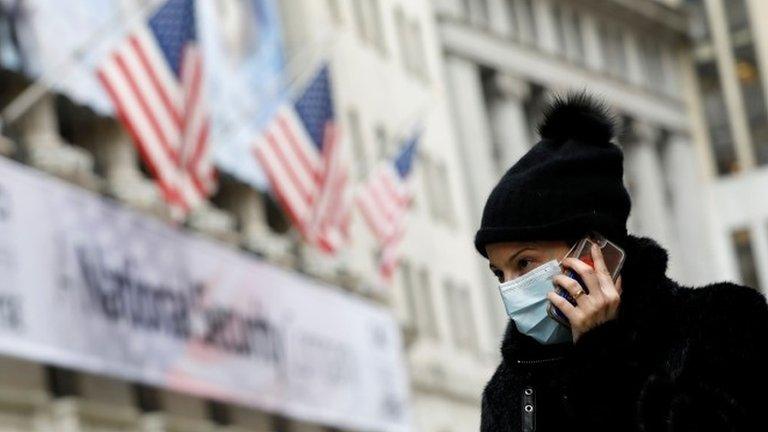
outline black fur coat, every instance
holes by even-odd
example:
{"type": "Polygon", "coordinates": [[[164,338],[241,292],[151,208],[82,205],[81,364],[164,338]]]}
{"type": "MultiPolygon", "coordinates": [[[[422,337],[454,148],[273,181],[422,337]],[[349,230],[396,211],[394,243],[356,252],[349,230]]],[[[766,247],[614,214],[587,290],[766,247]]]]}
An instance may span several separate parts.
{"type": "Polygon", "coordinates": [[[502,347],[502,361],[483,393],[481,432],[555,431],[671,431],[675,432],[768,430],[768,309],[764,297],[755,290],[728,283],[719,283],[696,289],[681,286],[666,277],[667,252],[650,239],[630,237],[625,246],[627,257],[622,273],[623,294],[618,318],[588,332],[575,344],[544,346],[517,331],[513,323],[508,324],[502,347]]]}

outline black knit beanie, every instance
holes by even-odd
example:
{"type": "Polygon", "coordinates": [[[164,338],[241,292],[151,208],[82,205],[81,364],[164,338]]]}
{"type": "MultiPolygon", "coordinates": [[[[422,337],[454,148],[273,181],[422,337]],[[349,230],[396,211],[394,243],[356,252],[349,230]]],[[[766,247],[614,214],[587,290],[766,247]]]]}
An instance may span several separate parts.
{"type": "Polygon", "coordinates": [[[627,236],[626,223],[631,205],[629,195],[623,184],[623,153],[612,141],[614,137],[614,121],[604,104],[593,99],[583,92],[556,98],[545,111],[544,118],[538,129],[542,139],[507,171],[492,191],[485,205],[480,228],[475,236],[475,246],[482,255],[487,257],[485,246],[492,243],[509,241],[577,239],[594,230],[620,244],[627,236]]]}

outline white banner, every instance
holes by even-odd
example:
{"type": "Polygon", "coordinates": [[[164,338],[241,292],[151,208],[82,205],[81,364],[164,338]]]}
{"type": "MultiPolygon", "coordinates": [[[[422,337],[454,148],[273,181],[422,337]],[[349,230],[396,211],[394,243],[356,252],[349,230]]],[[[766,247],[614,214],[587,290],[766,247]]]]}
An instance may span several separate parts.
{"type": "Polygon", "coordinates": [[[261,408],[309,421],[358,430],[409,431],[408,387],[398,327],[387,310],[301,276],[274,267],[238,251],[174,229],[160,222],[137,214],[115,203],[0,157],[0,352],[48,363],[170,388],[204,397],[261,408]]]}

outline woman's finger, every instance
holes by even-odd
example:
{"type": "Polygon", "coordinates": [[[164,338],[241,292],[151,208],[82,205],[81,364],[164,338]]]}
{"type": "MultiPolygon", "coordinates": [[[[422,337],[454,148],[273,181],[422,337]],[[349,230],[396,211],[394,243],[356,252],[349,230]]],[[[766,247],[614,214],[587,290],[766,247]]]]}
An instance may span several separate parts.
{"type": "Polygon", "coordinates": [[[552,304],[567,317],[570,323],[579,322],[583,314],[581,311],[564,298],[555,292],[553,290],[547,294],[547,297],[552,304]]]}
{"type": "Polygon", "coordinates": [[[576,258],[566,258],[562,264],[576,272],[581,278],[585,285],[585,290],[590,294],[594,294],[594,298],[598,298],[602,297],[602,292],[600,286],[600,282],[597,277],[596,270],[588,264],[576,258]]]}
{"type": "Polygon", "coordinates": [[[555,284],[565,289],[576,302],[579,307],[584,307],[588,296],[587,294],[579,282],[565,275],[562,274],[554,276],[553,281],[555,284]]]}
{"type": "Polygon", "coordinates": [[[619,294],[613,281],[612,276],[606,265],[601,249],[597,245],[593,244],[591,247],[591,253],[594,263],[596,276],[600,287],[603,293],[608,297],[612,297],[619,294]]]}
{"type": "Polygon", "coordinates": [[[615,317],[618,311],[620,304],[620,300],[622,289],[622,281],[620,275],[615,284],[615,294],[609,290],[605,297],[609,310],[609,317],[615,317]]]}

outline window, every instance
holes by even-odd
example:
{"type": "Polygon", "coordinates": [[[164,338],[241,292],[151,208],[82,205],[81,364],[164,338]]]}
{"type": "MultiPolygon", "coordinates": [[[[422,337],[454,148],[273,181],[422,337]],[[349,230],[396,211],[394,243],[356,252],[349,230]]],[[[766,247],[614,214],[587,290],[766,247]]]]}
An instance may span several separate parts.
{"type": "Polygon", "coordinates": [[[378,125],[375,132],[377,144],[377,156],[379,160],[383,160],[389,157],[389,143],[387,133],[385,128],[381,125],[378,125]]]}
{"type": "Polygon", "coordinates": [[[663,90],[667,95],[674,96],[681,96],[682,92],[681,86],[679,84],[680,80],[678,59],[676,57],[677,53],[674,48],[667,47],[667,48],[661,50],[661,56],[662,68],[665,76],[663,90]]]}
{"type": "MultiPolygon", "coordinates": [[[[386,54],[386,42],[381,11],[381,3],[377,0],[368,0],[369,11],[371,18],[371,38],[373,43],[379,50],[382,54],[386,54]]],[[[360,0],[352,0],[356,2],[360,0]]]]}
{"type": "Polygon", "coordinates": [[[463,0],[463,4],[465,16],[469,22],[477,26],[484,27],[488,27],[489,23],[489,9],[488,0],[463,0]]]}
{"type": "Polygon", "coordinates": [[[739,171],[739,166],[732,137],[730,123],[722,89],[719,72],[715,62],[711,60],[699,63],[696,67],[703,107],[705,113],[710,143],[718,174],[724,174],[733,173],[739,171]]]}
{"type": "Polygon", "coordinates": [[[438,189],[436,183],[432,161],[430,157],[422,153],[420,164],[426,199],[430,214],[433,220],[437,220],[440,218],[439,211],[439,204],[437,203],[438,189]]]}
{"type": "MultiPolygon", "coordinates": [[[[410,263],[405,260],[401,260],[398,269],[399,272],[401,285],[404,293],[406,318],[407,322],[417,328],[417,319],[418,315],[417,310],[417,301],[414,288],[413,276],[410,263]]],[[[374,261],[378,262],[378,258],[374,261]]]]}
{"type": "Polygon", "coordinates": [[[758,278],[755,260],[749,229],[739,229],[732,232],[732,239],[742,284],[760,290],[760,286],[758,278]]]}
{"type": "Polygon", "coordinates": [[[478,346],[475,319],[472,307],[472,303],[469,291],[464,287],[459,286],[450,280],[446,280],[444,284],[446,292],[446,297],[453,342],[458,349],[465,350],[478,351],[478,346]]]}
{"type": "Polygon", "coordinates": [[[560,51],[564,57],[571,61],[578,63],[583,62],[584,56],[584,45],[582,29],[579,15],[573,10],[563,5],[556,5],[553,10],[554,16],[555,27],[557,34],[558,44],[560,51]]]}
{"type": "Polygon", "coordinates": [[[439,162],[422,153],[421,162],[422,177],[424,182],[425,195],[432,219],[438,221],[451,225],[455,223],[454,203],[446,166],[444,162],[439,162]]]}
{"type": "Polygon", "coordinates": [[[407,42],[407,25],[405,16],[402,9],[398,6],[395,10],[394,15],[395,25],[398,38],[398,47],[400,54],[401,61],[405,68],[409,69],[412,63],[411,56],[411,50],[409,45],[407,42]]]}
{"type": "Polygon", "coordinates": [[[438,333],[436,317],[432,293],[431,281],[429,273],[427,268],[421,268],[419,275],[418,289],[416,290],[418,294],[418,304],[420,307],[420,313],[417,322],[421,333],[428,337],[435,339],[438,337],[438,333]]]}
{"type": "Polygon", "coordinates": [[[437,171],[438,184],[441,185],[441,212],[442,218],[447,224],[452,225],[455,223],[454,204],[451,186],[451,182],[449,180],[447,168],[445,162],[441,161],[436,167],[437,171]]]}
{"type": "Polygon", "coordinates": [[[558,33],[560,41],[560,48],[567,59],[575,63],[582,63],[584,60],[584,34],[581,28],[581,17],[573,9],[561,6],[555,9],[560,11],[556,16],[555,26],[559,28],[558,33]]]}
{"type": "Polygon", "coordinates": [[[737,74],[749,125],[752,143],[757,163],[761,165],[768,163],[768,120],[762,82],[755,55],[754,45],[750,43],[746,46],[740,46],[734,50],[737,74]]]}
{"type": "Polygon", "coordinates": [[[513,35],[522,42],[531,44],[536,41],[536,23],[532,0],[510,0],[510,16],[512,20],[513,35]]]}
{"type": "Polygon", "coordinates": [[[0,65],[13,70],[20,70],[25,67],[23,54],[20,45],[18,30],[19,20],[14,15],[19,13],[13,10],[15,8],[24,9],[20,2],[15,2],[16,6],[11,6],[10,2],[0,2],[0,65]]]}
{"type": "Polygon", "coordinates": [[[585,56],[584,36],[583,31],[581,17],[575,10],[570,10],[566,17],[570,24],[568,27],[570,30],[570,36],[566,41],[570,43],[568,51],[573,61],[580,63],[584,62],[585,56]]]}
{"type": "Polygon", "coordinates": [[[339,0],[327,0],[328,4],[328,9],[331,17],[333,21],[336,25],[343,23],[343,19],[342,12],[340,7],[339,0]]]}
{"type": "Polygon", "coordinates": [[[358,0],[354,0],[350,2],[352,6],[353,15],[358,36],[361,40],[366,41],[368,40],[367,26],[364,8],[364,1],[358,0]]]}
{"type": "Polygon", "coordinates": [[[711,31],[707,15],[707,11],[705,6],[703,0],[688,0],[689,20],[689,32],[692,38],[698,43],[709,42],[711,39],[711,31]]]}
{"type": "Polygon", "coordinates": [[[617,78],[624,78],[627,74],[627,56],[625,46],[624,35],[620,27],[613,24],[602,23],[599,31],[603,54],[605,60],[606,70],[607,73],[617,78]]]}
{"type": "MultiPolygon", "coordinates": [[[[548,93],[547,89],[537,84],[533,84],[531,87],[530,95],[524,102],[523,106],[526,120],[528,125],[538,125],[542,119],[545,107],[548,101],[547,95],[548,93]]],[[[538,141],[537,133],[534,127],[529,127],[528,132],[530,137],[528,142],[534,143],[538,141]]]]}
{"type": "Polygon", "coordinates": [[[659,43],[648,39],[644,39],[640,41],[640,50],[644,77],[648,86],[653,89],[659,91],[664,91],[666,87],[666,78],[663,62],[661,48],[659,43]]]}
{"type": "Polygon", "coordinates": [[[749,30],[750,25],[747,6],[745,0],[728,0],[728,6],[726,10],[728,21],[728,26],[731,32],[735,32],[749,30]]]}
{"type": "Polygon", "coordinates": [[[727,9],[728,21],[734,58],[736,62],[735,66],[747,117],[753,146],[757,163],[762,165],[768,163],[768,114],[765,103],[761,75],[757,62],[746,2],[742,0],[731,0],[727,9]]]}
{"type": "Polygon", "coordinates": [[[566,48],[566,32],[562,25],[563,19],[563,9],[561,5],[553,5],[552,14],[553,12],[554,29],[556,33],[557,43],[558,47],[560,51],[565,58],[566,48]]]}
{"type": "Polygon", "coordinates": [[[367,156],[359,116],[357,111],[351,109],[348,113],[348,118],[349,128],[352,144],[352,150],[354,161],[353,160],[356,179],[362,179],[366,177],[368,173],[367,156]]]}
{"type": "Polygon", "coordinates": [[[412,42],[412,48],[413,70],[416,75],[424,80],[428,80],[427,62],[423,36],[420,23],[415,19],[410,22],[409,28],[410,38],[412,42]]]}
{"type": "Polygon", "coordinates": [[[351,2],[358,35],[362,41],[375,47],[384,54],[386,52],[386,48],[380,4],[378,0],[353,0],[351,2]]]}
{"type": "Polygon", "coordinates": [[[421,268],[416,278],[416,269],[407,260],[402,260],[399,267],[400,278],[404,292],[406,304],[407,321],[413,326],[419,336],[436,339],[438,337],[438,333],[436,317],[432,294],[431,280],[427,268],[421,268]]]}
{"type": "Polygon", "coordinates": [[[405,15],[400,7],[396,7],[394,14],[395,27],[398,37],[398,44],[402,65],[409,72],[415,76],[424,79],[428,79],[427,65],[423,35],[420,23],[415,19],[409,20],[405,15]]]}

